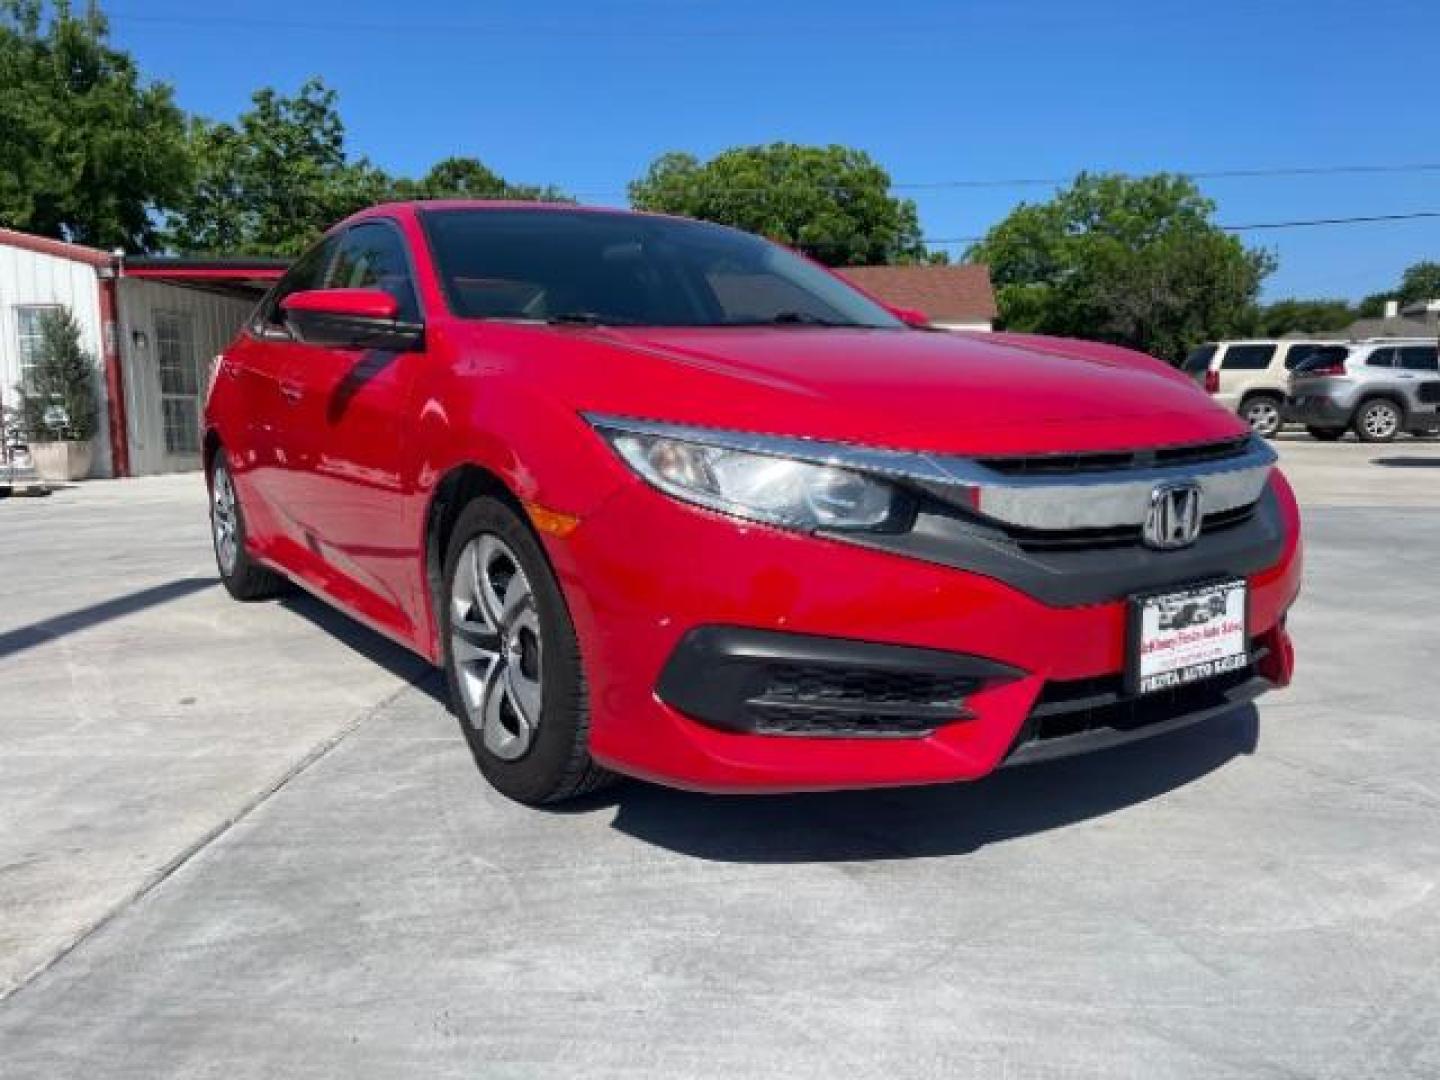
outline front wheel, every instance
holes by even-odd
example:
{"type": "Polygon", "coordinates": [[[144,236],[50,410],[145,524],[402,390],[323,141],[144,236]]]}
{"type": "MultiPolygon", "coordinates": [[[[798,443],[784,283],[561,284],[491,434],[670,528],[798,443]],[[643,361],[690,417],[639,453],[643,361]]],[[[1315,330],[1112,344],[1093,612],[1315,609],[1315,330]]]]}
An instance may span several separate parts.
{"type": "Polygon", "coordinates": [[[1254,433],[1265,438],[1272,438],[1279,432],[1282,422],[1280,403],[1277,398],[1267,395],[1258,395],[1248,399],[1242,406],[1241,416],[1250,426],[1254,433]]]}
{"type": "Polygon", "coordinates": [[[1354,426],[1357,436],[1364,442],[1379,443],[1392,441],[1400,431],[1403,420],[1400,408],[1393,402],[1385,399],[1376,399],[1363,405],[1356,416],[1354,426]]]}
{"type": "Polygon", "coordinates": [[[246,551],[246,527],[244,515],[227,458],[223,450],[218,450],[212,465],[210,479],[210,510],[213,546],[222,583],[233,598],[243,601],[259,600],[276,596],[288,591],[290,585],[286,579],[255,562],[246,551]]]}
{"type": "Polygon", "coordinates": [[[451,536],[445,565],[442,624],[445,667],[452,705],[480,771],[498,791],[520,802],[536,805],[569,799],[604,785],[612,776],[593,762],[588,751],[589,706],[577,638],[558,584],[537,539],[517,513],[499,500],[479,497],[463,510],[451,536]]]}

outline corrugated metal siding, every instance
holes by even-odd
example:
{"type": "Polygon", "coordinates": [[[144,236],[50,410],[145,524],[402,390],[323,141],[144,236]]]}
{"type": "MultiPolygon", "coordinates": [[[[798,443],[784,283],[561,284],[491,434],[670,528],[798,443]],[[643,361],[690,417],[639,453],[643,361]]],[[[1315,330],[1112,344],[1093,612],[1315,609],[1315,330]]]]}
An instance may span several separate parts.
{"type": "Polygon", "coordinates": [[[8,409],[16,402],[14,388],[19,379],[18,306],[60,304],[71,310],[80,326],[83,344],[95,359],[97,393],[99,397],[100,430],[95,440],[93,475],[110,476],[110,451],[101,345],[101,326],[99,308],[99,283],[93,266],[0,243],[0,397],[8,409]]]}
{"type": "Polygon", "coordinates": [[[253,302],[166,283],[122,278],[119,284],[120,349],[126,389],[131,470],[136,475],[190,470],[201,466],[198,454],[172,454],[166,450],[155,312],[176,312],[190,319],[198,389],[195,407],[199,410],[211,361],[235,336],[254,306],[253,302]],[[144,334],[145,348],[138,346],[136,331],[144,334]]]}

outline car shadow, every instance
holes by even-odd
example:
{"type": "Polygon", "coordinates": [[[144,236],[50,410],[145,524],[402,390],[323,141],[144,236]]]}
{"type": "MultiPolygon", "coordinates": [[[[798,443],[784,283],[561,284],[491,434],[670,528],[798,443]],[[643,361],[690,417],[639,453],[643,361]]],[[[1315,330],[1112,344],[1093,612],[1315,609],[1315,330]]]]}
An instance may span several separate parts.
{"type": "MultiPolygon", "coordinates": [[[[720,862],[763,864],[842,863],[968,854],[991,844],[1038,834],[1116,812],[1184,786],[1257,748],[1260,716],[1251,704],[1178,731],[1105,751],[999,771],[981,781],[921,787],[776,795],[707,795],[632,780],[544,810],[557,815],[589,813],[614,807],[613,828],[640,841],[686,856],[720,862]]],[[[449,709],[443,674],[428,662],[308,593],[298,591],[281,599],[281,605],[449,709]]]]}
{"type": "Polygon", "coordinates": [[[356,653],[411,685],[443,706],[447,701],[444,680],[441,671],[421,657],[307,592],[297,590],[280,598],[280,606],[299,616],[356,653]]]}
{"type": "Polygon", "coordinates": [[[1372,459],[1371,464],[1378,466],[1392,468],[1440,468],[1440,457],[1394,456],[1390,457],[1381,457],[1372,459]]]}
{"type": "Polygon", "coordinates": [[[794,863],[870,861],[945,856],[974,852],[987,845],[1038,834],[1116,812],[1188,784],[1241,755],[1251,754],[1258,744],[1259,720],[1255,706],[1247,705],[1187,729],[1106,751],[1000,771],[981,781],[913,788],[790,795],[703,795],[632,782],[556,808],[557,812],[582,812],[613,805],[617,811],[612,827],[646,843],[695,858],[732,863],[794,863]]]}
{"type": "Polygon", "coordinates": [[[0,659],[74,633],[175,601],[212,587],[219,579],[212,577],[194,577],[177,579],[141,589],[0,633],[0,659]]]}

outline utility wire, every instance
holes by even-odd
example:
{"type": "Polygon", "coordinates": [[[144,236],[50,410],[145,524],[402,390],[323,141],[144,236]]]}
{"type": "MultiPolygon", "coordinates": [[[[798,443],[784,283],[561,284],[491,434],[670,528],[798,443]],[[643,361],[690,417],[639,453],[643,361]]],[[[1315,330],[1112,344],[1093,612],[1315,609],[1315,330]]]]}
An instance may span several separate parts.
{"type": "MultiPolygon", "coordinates": [[[[1416,211],[1395,214],[1324,218],[1252,223],[1237,225],[1217,224],[1218,228],[1228,232],[1248,232],[1326,226],[1352,225],[1440,218],[1440,211],[1416,211]]],[[[977,243],[987,238],[978,236],[942,238],[925,238],[921,242],[928,245],[937,246],[977,243]]]]}
{"type": "MultiPolygon", "coordinates": [[[[1394,174],[1440,172],[1440,161],[1390,164],[1353,164],[1208,170],[1189,170],[1167,169],[1155,170],[1196,180],[1281,178],[1289,177],[1394,174]]],[[[1073,182],[1075,176],[1063,177],[1000,178],[988,179],[969,178],[926,181],[892,182],[890,188],[897,191],[919,191],[953,189],[974,189],[1037,186],[1060,186],[1073,182]]],[[[758,187],[724,187],[697,180],[694,186],[702,188],[712,186],[720,194],[762,194],[769,189],[758,187]]],[[[625,196],[628,192],[612,190],[602,191],[591,190],[573,192],[579,198],[608,198],[625,196]]],[[[845,190],[845,185],[821,185],[825,190],[845,190]]],[[[1107,170],[1087,169],[1090,174],[1103,175],[1107,170]]]]}

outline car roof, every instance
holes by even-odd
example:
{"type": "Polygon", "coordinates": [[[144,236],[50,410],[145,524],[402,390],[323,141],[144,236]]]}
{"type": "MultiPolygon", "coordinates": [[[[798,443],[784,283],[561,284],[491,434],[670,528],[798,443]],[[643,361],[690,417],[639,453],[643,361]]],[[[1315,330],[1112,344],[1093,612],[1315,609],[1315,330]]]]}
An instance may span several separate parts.
{"type": "Polygon", "coordinates": [[[1344,344],[1344,342],[1320,338],[1285,337],[1287,338],[1259,338],[1229,339],[1211,343],[1217,346],[1246,345],[1261,345],[1290,346],[1298,344],[1344,344]]]}
{"type": "Polygon", "coordinates": [[[637,210],[621,207],[609,207],[577,204],[568,202],[503,199],[424,199],[420,200],[399,200],[375,204],[358,211],[336,224],[338,226],[375,216],[393,216],[397,211],[414,215],[427,211],[491,211],[524,210],[546,213],[587,214],[602,216],[643,217],[693,222],[697,219],[679,215],[637,210]]]}

